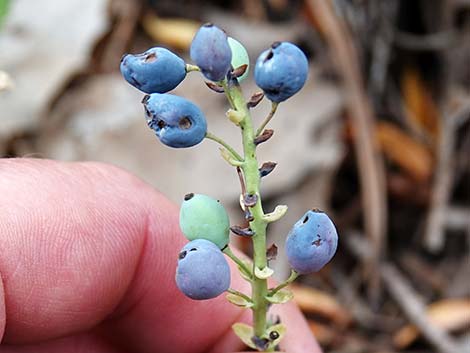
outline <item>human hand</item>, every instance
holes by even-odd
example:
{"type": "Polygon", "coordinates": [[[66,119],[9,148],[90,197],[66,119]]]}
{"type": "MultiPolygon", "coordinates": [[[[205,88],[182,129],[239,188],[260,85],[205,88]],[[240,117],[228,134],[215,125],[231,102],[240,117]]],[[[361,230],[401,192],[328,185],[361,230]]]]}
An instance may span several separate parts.
{"type": "MultiPolygon", "coordinates": [[[[232,333],[231,324],[237,321],[250,321],[249,312],[229,305],[222,296],[209,301],[193,301],[185,297],[177,290],[174,280],[177,253],[185,241],[178,228],[178,209],[163,196],[135,177],[117,168],[97,163],[63,163],[45,160],[5,159],[0,161],[0,353],[122,353],[126,352],[217,353],[232,352],[243,348],[238,338],[232,333]]],[[[289,329],[281,347],[290,353],[319,353],[320,351],[299,310],[292,303],[276,307],[277,313],[289,329]]],[[[233,269],[232,282],[234,288],[245,290],[247,285],[233,269]]]]}

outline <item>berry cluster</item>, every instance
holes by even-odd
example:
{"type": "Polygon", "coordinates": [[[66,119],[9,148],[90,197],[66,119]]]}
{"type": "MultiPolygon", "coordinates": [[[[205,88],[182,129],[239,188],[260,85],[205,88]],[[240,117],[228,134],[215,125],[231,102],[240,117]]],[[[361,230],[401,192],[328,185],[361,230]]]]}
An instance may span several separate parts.
{"type": "Polygon", "coordinates": [[[157,47],[138,55],[127,54],[122,58],[120,67],[123,76],[132,86],[146,93],[142,101],[148,125],[163,144],[176,148],[185,148],[197,145],[206,137],[222,145],[221,156],[232,166],[236,168],[241,184],[240,204],[247,223],[243,226],[231,225],[226,211],[219,201],[205,195],[191,193],[186,195],[180,209],[180,229],[189,241],[179,253],[176,276],[176,283],[181,292],[193,299],[202,300],[216,297],[227,291],[227,299],[233,304],[253,310],[253,326],[238,323],[233,326],[235,333],[250,347],[257,350],[274,351],[286,330],[281,323],[268,320],[267,314],[270,304],[283,303],[291,299],[291,293],[284,288],[299,275],[318,271],[330,261],[336,251],[338,236],[334,225],[326,214],[315,209],[307,212],[293,227],[286,239],[287,258],[292,268],[292,274],[285,282],[274,288],[268,288],[267,279],[273,272],[268,265],[276,254],[276,246],[266,250],[266,229],[268,224],[282,218],[288,206],[279,205],[270,213],[264,213],[259,190],[260,179],[272,172],[277,163],[267,162],[259,166],[256,156],[257,146],[271,138],[274,130],[264,129],[275,113],[278,105],[298,92],[306,82],[308,71],[308,62],[303,52],[294,44],[286,42],[276,42],[259,56],[254,67],[254,80],[263,92],[256,93],[246,102],[239,83],[249,74],[249,58],[244,46],[213,24],[205,24],[197,31],[190,48],[190,56],[195,65],[186,64],[183,59],[165,48],[157,47]],[[200,71],[207,80],[206,85],[214,91],[225,94],[230,105],[227,116],[231,122],[240,127],[243,143],[243,156],[221,139],[209,132],[204,114],[195,104],[184,98],[167,93],[179,85],[190,71],[200,71]],[[230,231],[237,235],[251,238],[253,242],[253,261],[248,262],[237,257],[231,250],[229,244],[230,231]],[[252,290],[251,297],[230,287],[230,269],[224,254],[236,263],[243,278],[251,283],[252,290]],[[270,100],[272,105],[271,112],[255,131],[250,112],[265,96],[270,100]]]}

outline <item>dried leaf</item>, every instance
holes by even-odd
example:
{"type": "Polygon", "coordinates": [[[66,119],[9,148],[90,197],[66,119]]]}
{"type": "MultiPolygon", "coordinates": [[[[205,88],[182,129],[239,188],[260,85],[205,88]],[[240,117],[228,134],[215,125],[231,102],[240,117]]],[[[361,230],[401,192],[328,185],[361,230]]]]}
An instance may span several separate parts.
{"type": "Polygon", "coordinates": [[[247,107],[250,108],[256,107],[261,101],[264,97],[264,93],[262,92],[255,92],[251,97],[248,103],[247,102],[247,107]]]}
{"type": "Polygon", "coordinates": [[[415,68],[408,68],[403,75],[401,83],[406,109],[406,115],[411,124],[435,139],[437,138],[439,131],[439,111],[435,102],[432,97],[428,88],[418,72],[415,68]]]}
{"type": "Polygon", "coordinates": [[[254,231],[249,228],[243,228],[239,226],[231,226],[230,229],[234,234],[245,237],[251,237],[255,234],[254,231]]]}
{"type": "MultiPolygon", "coordinates": [[[[467,327],[470,323],[470,299],[446,299],[434,303],[428,306],[427,314],[430,321],[439,327],[447,331],[452,331],[467,327]]],[[[394,345],[398,348],[405,348],[414,342],[419,336],[419,330],[413,325],[407,325],[399,330],[394,336],[393,339],[394,345]]]]}
{"type": "Polygon", "coordinates": [[[261,134],[254,139],[254,144],[257,145],[261,144],[261,143],[265,142],[270,139],[273,135],[274,134],[274,130],[270,129],[265,129],[261,134]]]}
{"type": "Polygon", "coordinates": [[[42,121],[51,104],[61,94],[63,89],[73,76],[85,69],[90,63],[90,54],[98,41],[109,30],[108,1],[104,0],[89,1],[73,0],[66,1],[54,0],[31,1],[27,0],[16,0],[10,2],[9,10],[0,32],[0,69],[7,69],[15,85],[7,94],[0,94],[0,99],[2,127],[0,129],[0,140],[37,128],[42,121]],[[66,28],[66,33],[58,31],[57,28],[66,28]]]}
{"type": "Polygon", "coordinates": [[[239,204],[242,210],[245,211],[246,211],[246,208],[244,202],[244,196],[245,195],[241,194],[239,196],[239,204]]]}
{"type": "Polygon", "coordinates": [[[209,88],[213,91],[217,93],[224,93],[225,91],[223,87],[213,82],[209,81],[204,81],[208,88],[209,88]]]}
{"type": "Polygon", "coordinates": [[[304,313],[309,313],[321,316],[330,320],[340,327],[346,327],[351,321],[351,316],[349,312],[337,302],[335,298],[326,293],[307,286],[295,284],[288,287],[292,290],[294,296],[294,300],[304,313]]]}
{"type": "Polygon", "coordinates": [[[161,18],[150,14],[143,17],[142,24],[148,35],[156,42],[162,44],[178,49],[185,50],[189,49],[191,43],[193,38],[200,26],[200,23],[192,20],[180,18],[161,18]]]}
{"type": "Polygon", "coordinates": [[[416,181],[424,182],[429,181],[432,174],[433,166],[433,158],[430,150],[423,144],[413,139],[402,130],[393,124],[385,122],[379,122],[377,125],[376,136],[381,148],[387,157],[398,165],[416,181]]]}
{"type": "Polygon", "coordinates": [[[239,67],[235,68],[232,72],[232,76],[236,77],[237,78],[241,77],[246,71],[248,67],[248,65],[246,64],[244,64],[239,67]]]}
{"type": "Polygon", "coordinates": [[[270,247],[269,246],[266,252],[267,259],[268,261],[275,260],[277,256],[278,252],[278,248],[276,244],[273,243],[270,247]]]}
{"type": "Polygon", "coordinates": [[[263,177],[264,177],[271,173],[274,169],[276,167],[277,163],[273,162],[266,162],[262,164],[263,165],[259,168],[260,176],[263,177]]]}
{"type": "Polygon", "coordinates": [[[328,345],[332,343],[336,337],[336,333],[327,325],[317,322],[310,320],[308,322],[310,329],[319,343],[323,346],[324,346],[328,345]]]}

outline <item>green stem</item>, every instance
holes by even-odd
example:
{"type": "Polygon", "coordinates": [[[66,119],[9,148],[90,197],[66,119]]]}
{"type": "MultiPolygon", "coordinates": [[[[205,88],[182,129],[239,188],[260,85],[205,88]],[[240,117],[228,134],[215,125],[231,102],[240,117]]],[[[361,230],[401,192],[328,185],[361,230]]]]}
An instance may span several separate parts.
{"type": "Polygon", "coordinates": [[[235,151],[233,147],[232,147],[222,139],[215,135],[207,131],[205,137],[218,143],[227,149],[233,156],[233,157],[239,161],[243,161],[243,158],[235,151]]]}
{"type": "MultiPolygon", "coordinates": [[[[254,218],[249,225],[255,234],[252,238],[253,244],[254,261],[253,265],[260,269],[267,267],[266,244],[266,230],[267,224],[264,218],[264,213],[259,189],[260,185],[260,180],[259,167],[256,155],[256,146],[254,143],[255,136],[252,119],[248,109],[240,87],[237,82],[230,82],[225,88],[227,96],[234,106],[234,109],[243,114],[244,117],[240,124],[242,134],[244,155],[244,163],[242,167],[245,178],[246,188],[247,193],[258,196],[258,201],[254,207],[251,207],[251,212],[254,218]]],[[[254,305],[252,309],[253,313],[253,320],[254,334],[260,338],[266,333],[267,325],[267,319],[268,303],[266,296],[268,292],[267,279],[260,279],[253,275],[252,288],[252,298],[254,305]]]]}
{"type": "Polygon", "coordinates": [[[223,251],[229,258],[233,260],[244,273],[247,276],[251,278],[253,276],[251,271],[244,262],[233,253],[229,246],[227,246],[223,251]]]}
{"type": "Polygon", "coordinates": [[[257,130],[255,136],[259,136],[263,131],[267,124],[270,122],[274,115],[277,109],[278,105],[278,103],[274,102],[272,102],[271,110],[267,117],[265,119],[257,130]]]}
{"type": "Polygon", "coordinates": [[[272,296],[279,291],[284,288],[297,279],[299,275],[300,274],[293,270],[292,270],[290,275],[288,279],[279,285],[269,291],[268,295],[271,296],[272,296]]]}
{"type": "Polygon", "coordinates": [[[232,109],[236,109],[235,102],[234,102],[231,94],[228,87],[227,80],[224,80],[219,82],[219,83],[224,89],[225,95],[227,98],[232,109]]]}

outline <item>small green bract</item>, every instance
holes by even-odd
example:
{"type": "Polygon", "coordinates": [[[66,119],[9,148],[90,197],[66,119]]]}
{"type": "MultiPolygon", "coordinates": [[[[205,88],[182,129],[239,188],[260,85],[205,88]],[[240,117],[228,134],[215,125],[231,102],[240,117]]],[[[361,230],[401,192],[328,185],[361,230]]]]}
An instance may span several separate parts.
{"type": "Polygon", "coordinates": [[[228,216],[226,210],[219,201],[205,195],[192,193],[186,195],[180,210],[180,228],[188,240],[201,239],[205,239],[210,241],[217,245],[220,249],[224,248],[229,242],[229,229],[230,225],[228,216]]]}

